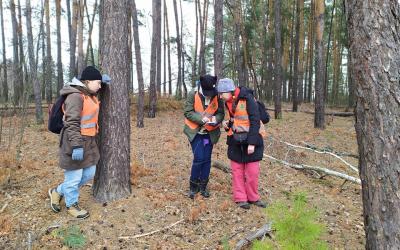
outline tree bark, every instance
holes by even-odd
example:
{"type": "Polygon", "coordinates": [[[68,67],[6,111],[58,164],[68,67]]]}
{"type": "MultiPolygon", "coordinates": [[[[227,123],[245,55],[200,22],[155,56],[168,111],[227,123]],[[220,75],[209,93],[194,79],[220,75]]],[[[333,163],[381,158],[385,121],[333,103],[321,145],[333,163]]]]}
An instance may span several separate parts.
{"type": "Polygon", "coordinates": [[[307,101],[310,103],[312,99],[312,82],[314,71],[313,73],[314,65],[314,49],[315,33],[314,29],[315,15],[315,0],[311,0],[311,6],[310,23],[311,27],[310,28],[311,32],[310,39],[310,47],[309,58],[310,62],[309,67],[309,71],[308,88],[307,101]]]}
{"type": "Polygon", "coordinates": [[[167,44],[167,50],[168,62],[168,92],[169,96],[172,96],[172,79],[171,62],[171,55],[170,42],[169,27],[168,16],[167,7],[165,3],[166,0],[164,0],[165,11],[166,23],[167,44]]]}
{"type": "Polygon", "coordinates": [[[161,95],[161,54],[162,56],[161,49],[161,29],[162,21],[161,14],[162,10],[161,5],[161,0],[158,0],[157,3],[157,13],[156,11],[157,24],[156,29],[157,27],[156,33],[157,31],[156,42],[156,59],[157,57],[156,63],[157,67],[156,68],[156,83],[157,91],[158,95],[161,95]]]}
{"type": "Polygon", "coordinates": [[[295,36],[294,55],[294,65],[293,63],[294,71],[293,75],[292,96],[292,100],[293,104],[292,108],[293,112],[297,112],[298,110],[298,92],[299,64],[299,51],[300,31],[300,5],[302,4],[302,0],[297,0],[296,9],[296,32],[295,36]]]}
{"type": "Polygon", "coordinates": [[[351,56],[351,74],[356,84],[356,127],[359,155],[359,165],[362,188],[364,223],[366,235],[366,249],[397,249],[400,245],[400,181],[399,177],[400,167],[399,133],[400,129],[400,89],[399,80],[400,58],[400,2],[388,0],[376,1],[348,0],[348,28],[351,56]]]}
{"type": "Polygon", "coordinates": [[[331,17],[329,29],[327,46],[326,57],[325,66],[324,85],[324,97],[326,101],[328,101],[328,97],[329,73],[328,65],[329,63],[329,58],[330,52],[329,54],[330,48],[331,38],[333,22],[334,13],[336,0],[333,0],[333,5],[331,15],[331,17]]]}
{"type": "Polygon", "coordinates": [[[281,46],[281,0],[274,0],[274,12],[275,18],[274,16],[275,36],[275,80],[274,91],[275,115],[275,119],[281,119],[282,117],[281,104],[281,89],[282,69],[281,46]]]}
{"type": "Polygon", "coordinates": [[[157,55],[158,37],[157,39],[158,33],[158,16],[157,12],[159,12],[161,7],[160,0],[153,0],[152,5],[152,25],[153,25],[152,29],[151,56],[150,80],[149,93],[149,107],[148,118],[155,118],[156,111],[157,93],[156,85],[157,77],[157,55]]]}
{"type": "Polygon", "coordinates": [[[27,30],[28,46],[28,50],[30,70],[30,78],[33,85],[33,89],[35,100],[35,107],[36,123],[39,124],[44,124],[43,115],[41,101],[40,85],[39,82],[37,75],[37,66],[34,53],[33,36],[32,31],[31,12],[32,12],[30,0],[26,0],[26,20],[27,30]]]}
{"type": "MultiPolygon", "coordinates": [[[[20,85],[20,89],[19,87],[21,97],[25,98],[24,94],[26,94],[28,89],[25,85],[29,79],[25,78],[27,77],[27,68],[25,60],[24,52],[24,48],[23,44],[24,44],[23,38],[22,23],[22,12],[21,7],[20,0],[18,0],[18,35],[19,57],[20,55],[19,63],[20,81],[21,79],[20,85]]],[[[26,102],[25,99],[23,99],[23,102],[26,102]]]]}
{"type": "Polygon", "coordinates": [[[181,45],[180,35],[179,24],[178,13],[176,0],[173,0],[174,9],[176,28],[176,39],[177,47],[178,67],[178,72],[177,77],[178,75],[176,94],[177,98],[180,99],[182,98],[182,91],[181,87],[182,83],[181,66],[181,58],[182,60],[181,52],[182,54],[181,45]]]}
{"type": "Polygon", "coordinates": [[[215,0],[214,5],[214,11],[215,27],[214,48],[214,74],[220,78],[223,76],[223,0],[215,0]]]}
{"type": "Polygon", "coordinates": [[[62,59],[61,40],[61,0],[55,0],[56,9],[56,13],[57,33],[57,97],[59,94],[59,92],[63,86],[63,81],[64,83],[63,76],[62,59]]]}
{"type": "Polygon", "coordinates": [[[104,87],[101,94],[100,123],[99,146],[101,156],[94,181],[93,192],[95,199],[101,202],[106,202],[115,200],[129,196],[131,194],[130,175],[130,118],[129,97],[130,67],[128,54],[129,50],[128,26],[129,10],[128,0],[115,1],[113,0],[103,0],[101,5],[102,11],[102,17],[100,25],[107,31],[103,35],[100,41],[101,50],[100,59],[101,70],[109,73],[113,83],[104,87]]]}
{"type": "Polygon", "coordinates": [[[81,74],[81,73],[85,67],[84,63],[85,61],[84,53],[83,48],[83,40],[84,20],[84,0],[77,0],[79,1],[78,8],[78,22],[77,26],[78,34],[78,52],[77,65],[76,67],[79,74],[81,74]]]}
{"type": "Polygon", "coordinates": [[[299,38],[299,51],[298,72],[298,76],[297,87],[298,85],[297,92],[297,105],[301,105],[303,101],[303,97],[304,89],[303,85],[304,73],[304,43],[305,45],[304,36],[304,0],[299,1],[299,14],[298,12],[300,24],[300,28],[299,33],[300,31],[299,38]]]}
{"type": "Polygon", "coordinates": [[[316,46],[315,44],[316,50],[316,55],[315,60],[316,58],[315,87],[315,108],[314,127],[316,128],[325,129],[325,113],[324,90],[324,56],[323,41],[324,19],[324,5],[325,5],[323,0],[316,0],[315,17],[315,22],[316,46]]]}
{"type": "Polygon", "coordinates": [[[78,74],[76,66],[76,55],[75,57],[76,47],[77,28],[78,20],[78,15],[79,7],[78,0],[72,0],[72,14],[70,31],[70,42],[69,40],[70,46],[70,60],[69,73],[70,79],[71,79],[78,74]]]}
{"type": "Polygon", "coordinates": [[[46,84],[46,100],[49,105],[52,101],[52,78],[53,74],[52,70],[52,66],[51,45],[51,40],[50,19],[50,15],[49,0],[45,0],[45,8],[46,28],[46,70],[45,74],[46,84]]]}
{"type": "Polygon", "coordinates": [[[135,0],[133,0],[131,5],[132,9],[132,16],[133,34],[135,49],[136,64],[136,68],[138,83],[138,89],[139,93],[138,93],[137,116],[137,122],[136,126],[140,128],[144,127],[144,85],[142,65],[141,52],[139,34],[137,14],[137,12],[135,0]]]}
{"type": "MultiPolygon", "coordinates": [[[[9,93],[8,88],[8,79],[7,68],[6,51],[7,50],[3,49],[3,54],[2,52],[3,60],[2,66],[3,74],[2,85],[3,89],[2,96],[3,100],[7,103],[8,101],[8,97],[9,93]]],[[[2,48],[6,48],[5,47],[5,43],[4,24],[3,6],[3,2],[4,1],[0,0],[0,6],[1,24],[2,44],[2,48]]]]}
{"type": "Polygon", "coordinates": [[[10,8],[12,23],[13,33],[13,37],[12,41],[13,45],[13,78],[12,76],[13,82],[14,96],[13,101],[15,106],[16,106],[20,103],[21,95],[20,96],[21,90],[20,92],[21,85],[20,85],[22,78],[21,80],[20,69],[19,55],[18,40],[18,34],[17,32],[18,28],[18,24],[16,16],[15,5],[14,0],[10,0],[10,8]]]}

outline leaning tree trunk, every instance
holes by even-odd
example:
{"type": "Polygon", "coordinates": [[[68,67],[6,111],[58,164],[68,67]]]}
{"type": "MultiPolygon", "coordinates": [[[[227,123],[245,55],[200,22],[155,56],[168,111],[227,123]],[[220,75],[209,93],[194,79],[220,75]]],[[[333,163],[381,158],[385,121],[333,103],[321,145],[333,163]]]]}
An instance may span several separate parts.
{"type": "Polygon", "coordinates": [[[215,23],[214,54],[214,74],[220,78],[223,76],[223,0],[215,0],[214,5],[214,15],[215,23]]]}
{"type": "Polygon", "coordinates": [[[31,72],[30,78],[33,84],[33,89],[35,100],[35,105],[36,123],[38,124],[42,124],[44,123],[41,102],[41,97],[39,80],[37,74],[37,66],[34,53],[33,37],[32,30],[31,14],[32,12],[30,0],[26,0],[26,22],[27,28],[28,48],[28,52],[30,67],[30,74],[31,72]]]}
{"type": "Polygon", "coordinates": [[[56,4],[56,14],[57,34],[57,94],[58,96],[60,90],[63,86],[63,77],[62,58],[61,39],[61,0],[55,0],[56,4]]]}
{"type": "Polygon", "coordinates": [[[274,16],[275,36],[275,77],[274,92],[275,114],[275,119],[281,119],[282,117],[281,106],[281,101],[282,69],[281,46],[281,1],[279,0],[274,0],[274,10],[275,18],[274,16]]]}
{"type": "Polygon", "coordinates": [[[132,2],[132,16],[133,34],[135,49],[136,65],[136,69],[138,82],[138,86],[139,94],[138,92],[137,117],[137,122],[136,126],[140,128],[144,127],[144,82],[143,77],[142,64],[140,44],[138,24],[136,4],[134,0],[132,2]]]}
{"type": "Polygon", "coordinates": [[[324,19],[324,0],[318,0],[314,3],[316,4],[315,9],[315,25],[316,43],[315,48],[316,46],[316,58],[315,56],[316,61],[315,82],[315,108],[314,127],[324,129],[325,127],[325,119],[324,114],[325,116],[324,91],[324,56],[323,41],[324,19]]]}
{"type": "MultiPolygon", "coordinates": [[[[3,54],[2,52],[3,57],[3,61],[2,65],[3,73],[2,86],[3,88],[2,97],[5,102],[8,102],[8,84],[7,80],[8,76],[7,71],[6,50],[4,49],[3,49],[3,54]]],[[[3,2],[4,1],[0,0],[0,6],[1,24],[2,44],[2,48],[6,48],[5,47],[5,42],[4,25],[3,6],[3,2]]]]}
{"type": "Polygon", "coordinates": [[[130,119],[129,98],[130,66],[128,53],[129,51],[128,23],[129,13],[128,0],[119,1],[109,0],[103,0],[101,5],[102,11],[102,22],[99,24],[108,32],[104,32],[100,44],[101,48],[100,61],[101,69],[109,74],[113,83],[101,90],[100,126],[99,147],[101,156],[96,173],[93,189],[93,194],[98,201],[104,202],[111,201],[129,196],[131,194],[130,175],[130,119]]]}
{"type": "Polygon", "coordinates": [[[400,245],[400,180],[399,176],[400,170],[400,140],[399,136],[400,126],[400,87],[399,82],[400,70],[400,2],[389,0],[376,1],[348,0],[348,28],[351,56],[351,72],[356,88],[356,128],[359,151],[359,166],[362,185],[362,191],[364,215],[364,224],[366,235],[366,249],[398,249],[400,245]]]}

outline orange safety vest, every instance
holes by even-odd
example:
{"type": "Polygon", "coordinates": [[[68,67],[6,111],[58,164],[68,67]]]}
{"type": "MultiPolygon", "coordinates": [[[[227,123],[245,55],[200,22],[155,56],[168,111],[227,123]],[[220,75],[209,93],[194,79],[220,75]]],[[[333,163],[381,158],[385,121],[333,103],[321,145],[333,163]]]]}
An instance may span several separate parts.
{"type": "MultiPolygon", "coordinates": [[[[195,95],[194,108],[195,112],[199,114],[203,117],[204,116],[210,118],[217,112],[218,108],[218,100],[217,96],[214,97],[206,109],[205,110],[200,97],[200,96],[196,91],[195,95]]],[[[186,118],[185,119],[185,123],[190,129],[194,130],[199,129],[200,125],[186,118]]],[[[211,131],[217,129],[219,129],[219,123],[217,126],[213,126],[205,124],[204,127],[207,131],[211,131]]]]}
{"type": "MultiPolygon", "coordinates": [[[[231,128],[230,128],[228,132],[228,136],[234,135],[232,134],[234,133],[240,133],[249,132],[250,128],[250,122],[247,110],[247,103],[245,99],[240,99],[238,102],[234,111],[233,118],[233,124],[231,128]]],[[[266,137],[266,134],[264,125],[260,120],[260,127],[259,131],[260,135],[264,138],[266,137]]],[[[230,119],[232,118],[231,115],[231,111],[229,110],[228,114],[230,119]]]]}
{"type": "Polygon", "coordinates": [[[81,114],[81,134],[87,136],[95,136],[98,132],[99,127],[98,126],[98,119],[100,102],[98,100],[95,96],[91,97],[84,95],[83,96],[83,108],[81,114]]]}

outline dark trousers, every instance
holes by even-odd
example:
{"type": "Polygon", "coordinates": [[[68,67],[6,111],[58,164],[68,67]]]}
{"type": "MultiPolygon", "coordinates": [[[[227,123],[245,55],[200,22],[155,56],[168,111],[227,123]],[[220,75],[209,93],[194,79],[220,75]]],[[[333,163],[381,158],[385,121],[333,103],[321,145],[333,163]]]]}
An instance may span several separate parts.
{"type": "Polygon", "coordinates": [[[192,150],[194,157],[192,165],[190,180],[194,181],[199,180],[207,180],[209,177],[211,165],[211,158],[213,146],[210,140],[209,134],[203,135],[197,134],[194,139],[191,143],[192,150]]]}

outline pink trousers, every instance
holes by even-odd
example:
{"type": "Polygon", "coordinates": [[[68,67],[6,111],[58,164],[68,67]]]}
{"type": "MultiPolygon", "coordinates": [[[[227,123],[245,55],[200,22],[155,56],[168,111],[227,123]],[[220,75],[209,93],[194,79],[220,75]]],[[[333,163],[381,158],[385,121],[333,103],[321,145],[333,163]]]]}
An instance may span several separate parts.
{"type": "Polygon", "coordinates": [[[233,198],[235,202],[245,202],[249,201],[251,202],[258,201],[260,198],[258,191],[259,165],[260,167],[259,161],[255,162],[245,163],[239,163],[231,160],[232,178],[232,182],[233,198]]]}

